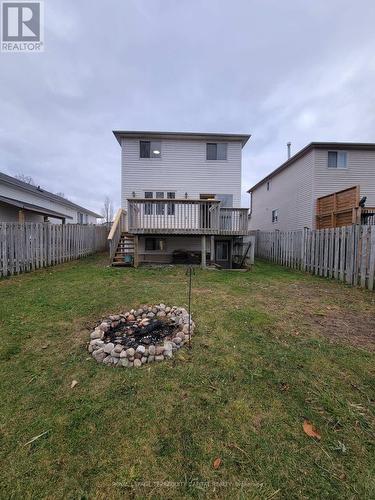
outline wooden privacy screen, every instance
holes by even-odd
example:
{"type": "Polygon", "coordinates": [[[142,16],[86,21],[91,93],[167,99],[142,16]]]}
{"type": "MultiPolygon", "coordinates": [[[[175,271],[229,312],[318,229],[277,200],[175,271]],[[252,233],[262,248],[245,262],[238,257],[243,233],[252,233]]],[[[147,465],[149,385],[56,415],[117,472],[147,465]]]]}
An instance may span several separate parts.
{"type": "Polygon", "coordinates": [[[360,195],[360,186],[354,186],[353,187],[324,196],[317,199],[316,210],[316,229],[321,229],[332,228],[351,225],[351,224],[360,223],[360,211],[359,207],[360,195]]]}

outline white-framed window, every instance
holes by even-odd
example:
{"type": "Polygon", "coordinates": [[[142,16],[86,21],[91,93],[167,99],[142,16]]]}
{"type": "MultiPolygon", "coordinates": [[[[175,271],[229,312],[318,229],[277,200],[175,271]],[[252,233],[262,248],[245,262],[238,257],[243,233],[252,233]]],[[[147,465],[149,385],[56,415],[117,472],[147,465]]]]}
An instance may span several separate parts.
{"type": "Polygon", "coordinates": [[[271,184],[270,181],[267,181],[266,186],[266,190],[269,191],[270,191],[271,184]]]}
{"type": "Polygon", "coordinates": [[[227,143],[207,143],[206,146],[206,160],[227,160],[227,143]]]}
{"type": "MultiPolygon", "coordinates": [[[[153,204],[151,203],[145,203],[144,210],[144,214],[147,215],[152,215],[153,213],[153,204]]],[[[146,193],[145,191],[145,198],[153,198],[153,192],[151,192],[147,191],[146,193]]]]}
{"type": "MultiPolygon", "coordinates": [[[[157,204],[149,203],[145,203],[144,210],[144,215],[165,215],[166,212],[168,216],[169,215],[175,215],[175,203],[169,202],[165,203],[155,203],[157,204]]],[[[156,199],[166,199],[170,200],[175,199],[175,192],[166,192],[158,191],[154,192],[150,191],[144,191],[145,198],[156,199]]]]}
{"type": "Polygon", "coordinates": [[[79,224],[83,224],[84,222],[84,214],[80,212],[78,212],[77,215],[77,223],[79,224]]]}
{"type": "Polygon", "coordinates": [[[277,223],[279,219],[279,210],[277,209],[273,209],[272,212],[272,223],[277,223]]]}
{"type": "Polygon", "coordinates": [[[145,251],[164,251],[166,247],[165,242],[166,240],[162,238],[148,237],[146,238],[145,239],[145,251]]]}
{"type": "Polygon", "coordinates": [[[343,169],[347,168],[347,152],[345,151],[328,151],[328,155],[327,164],[328,168],[332,168],[343,169]]]}
{"type": "MultiPolygon", "coordinates": [[[[169,202],[167,204],[167,215],[175,215],[175,203],[169,202]]],[[[175,192],[167,192],[167,199],[175,199],[175,192]]]]}
{"type": "Polygon", "coordinates": [[[161,158],[161,141],[150,141],[140,140],[140,144],[139,142],[140,148],[140,158],[161,158]]]}

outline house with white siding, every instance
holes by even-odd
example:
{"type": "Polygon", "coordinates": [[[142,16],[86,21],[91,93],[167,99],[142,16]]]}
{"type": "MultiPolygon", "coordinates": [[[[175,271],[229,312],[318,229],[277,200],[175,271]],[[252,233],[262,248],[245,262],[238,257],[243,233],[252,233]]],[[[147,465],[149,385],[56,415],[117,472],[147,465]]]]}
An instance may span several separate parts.
{"type": "MultiPolygon", "coordinates": [[[[358,202],[366,196],[365,207],[375,211],[375,167],[375,143],[351,143],[312,142],[305,147],[249,189],[250,199],[249,229],[269,231],[277,229],[283,231],[301,229],[305,227],[314,229],[317,225],[316,207],[319,198],[338,193],[354,187],[358,188],[358,202]]],[[[340,216],[340,206],[331,213],[340,216]]]]}
{"type": "Polygon", "coordinates": [[[115,221],[110,235],[114,264],[120,265],[146,263],[201,263],[205,265],[207,261],[226,267],[232,267],[235,246],[247,232],[248,209],[241,207],[241,179],[242,149],[249,139],[249,135],[231,134],[122,131],[113,131],[121,149],[121,184],[122,208],[115,221]]]}
{"type": "Polygon", "coordinates": [[[20,223],[29,222],[42,222],[84,224],[96,224],[97,219],[103,216],[74,203],[67,199],[47,191],[41,187],[30,184],[0,172],[0,222],[16,222],[20,223]]]}

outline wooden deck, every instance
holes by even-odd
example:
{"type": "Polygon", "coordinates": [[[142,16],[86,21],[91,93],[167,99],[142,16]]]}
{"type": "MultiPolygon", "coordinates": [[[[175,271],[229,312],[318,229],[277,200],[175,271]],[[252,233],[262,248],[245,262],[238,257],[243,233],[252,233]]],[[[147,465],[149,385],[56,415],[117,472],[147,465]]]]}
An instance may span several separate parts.
{"type": "Polygon", "coordinates": [[[128,202],[128,229],[129,233],[141,235],[146,234],[196,235],[216,235],[239,236],[246,235],[248,231],[247,209],[237,208],[226,208],[220,207],[220,200],[198,200],[176,199],[171,200],[161,199],[136,199],[130,198],[128,202]]]}

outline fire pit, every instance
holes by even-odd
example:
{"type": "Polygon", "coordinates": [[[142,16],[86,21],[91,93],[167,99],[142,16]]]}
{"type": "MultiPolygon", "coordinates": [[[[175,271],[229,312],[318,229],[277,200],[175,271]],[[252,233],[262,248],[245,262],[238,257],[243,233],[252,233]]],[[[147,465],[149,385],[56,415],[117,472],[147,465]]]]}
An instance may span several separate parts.
{"type": "Polygon", "coordinates": [[[91,334],[91,338],[88,349],[96,361],[119,367],[140,367],[144,364],[161,361],[172,358],[174,353],[189,341],[189,320],[190,322],[190,335],[192,335],[195,326],[186,309],[179,307],[170,307],[163,304],[150,306],[146,305],[136,310],[132,309],[124,314],[112,315],[102,321],[91,334]]]}

